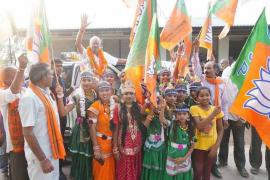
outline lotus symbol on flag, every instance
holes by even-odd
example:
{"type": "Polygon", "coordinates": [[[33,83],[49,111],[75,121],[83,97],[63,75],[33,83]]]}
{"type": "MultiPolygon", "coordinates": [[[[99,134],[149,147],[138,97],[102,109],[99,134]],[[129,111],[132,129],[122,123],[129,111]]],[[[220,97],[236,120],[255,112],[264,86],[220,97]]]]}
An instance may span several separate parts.
{"type": "Polygon", "coordinates": [[[247,95],[251,96],[251,98],[247,100],[244,104],[244,107],[247,108],[251,109],[262,115],[270,117],[270,92],[269,94],[270,86],[270,57],[268,57],[267,60],[266,69],[261,67],[260,70],[260,79],[256,79],[252,81],[255,86],[256,87],[247,92],[247,95]]]}
{"type": "Polygon", "coordinates": [[[149,66],[148,65],[147,73],[148,75],[153,76],[155,73],[155,62],[156,62],[154,57],[152,54],[151,61],[151,62],[149,66]]]}

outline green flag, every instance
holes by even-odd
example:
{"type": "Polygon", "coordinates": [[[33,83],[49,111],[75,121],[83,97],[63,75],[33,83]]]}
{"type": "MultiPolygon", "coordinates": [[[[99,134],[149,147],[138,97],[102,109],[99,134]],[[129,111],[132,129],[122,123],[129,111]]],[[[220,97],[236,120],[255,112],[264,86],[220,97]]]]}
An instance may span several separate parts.
{"type": "Polygon", "coordinates": [[[130,51],[128,55],[127,62],[125,69],[127,69],[130,67],[140,66],[144,66],[145,62],[145,56],[147,43],[153,15],[156,11],[156,0],[145,0],[142,9],[143,7],[143,13],[140,19],[135,36],[134,37],[133,43],[131,47],[130,51]]]}
{"type": "Polygon", "coordinates": [[[270,36],[270,35],[265,14],[265,10],[264,9],[252,30],[244,46],[241,51],[239,56],[236,61],[236,63],[233,68],[230,77],[232,81],[236,85],[239,90],[242,86],[247,74],[251,62],[253,58],[254,50],[255,46],[257,42],[262,42],[268,44],[270,43],[270,42],[269,38],[264,37],[266,35],[270,36]]]}
{"type": "Polygon", "coordinates": [[[127,61],[125,68],[126,75],[127,79],[132,81],[135,87],[137,100],[142,103],[142,96],[141,89],[140,85],[144,76],[145,56],[146,55],[147,43],[151,26],[153,15],[156,11],[156,0],[145,0],[143,5],[141,8],[143,9],[142,12],[136,32],[132,43],[130,51],[128,56],[127,61]]]}

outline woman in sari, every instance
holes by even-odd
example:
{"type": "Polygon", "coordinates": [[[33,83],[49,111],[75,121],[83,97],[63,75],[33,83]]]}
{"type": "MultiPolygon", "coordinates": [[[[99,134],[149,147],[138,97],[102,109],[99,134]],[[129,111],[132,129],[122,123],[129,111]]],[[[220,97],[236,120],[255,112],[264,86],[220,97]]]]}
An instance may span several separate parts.
{"type": "Polygon", "coordinates": [[[92,141],[94,153],[93,166],[93,178],[96,180],[115,180],[115,160],[112,152],[113,142],[113,132],[111,127],[110,114],[110,101],[112,94],[112,89],[111,84],[105,81],[102,81],[98,83],[97,89],[98,95],[98,100],[94,102],[88,110],[89,115],[91,139],[92,141]]]}

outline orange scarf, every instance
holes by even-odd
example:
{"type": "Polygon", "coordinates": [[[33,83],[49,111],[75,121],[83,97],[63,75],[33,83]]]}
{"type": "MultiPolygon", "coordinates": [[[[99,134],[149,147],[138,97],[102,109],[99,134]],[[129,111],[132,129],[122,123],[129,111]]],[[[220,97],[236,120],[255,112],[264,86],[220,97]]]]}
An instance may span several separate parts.
{"type": "Polygon", "coordinates": [[[101,77],[105,71],[107,67],[107,61],[104,56],[103,52],[100,48],[98,51],[99,65],[95,62],[95,58],[91,48],[89,46],[87,49],[87,53],[90,63],[91,66],[94,72],[95,73],[101,77]]]}
{"type": "Polygon", "coordinates": [[[10,135],[12,146],[13,144],[13,151],[16,152],[23,152],[24,150],[24,138],[22,130],[22,126],[19,113],[18,110],[19,98],[11,103],[8,104],[8,123],[10,135]]]}
{"type": "Polygon", "coordinates": [[[211,84],[215,85],[215,95],[214,104],[215,106],[219,106],[220,105],[219,98],[219,84],[222,84],[223,82],[223,81],[220,77],[212,78],[208,78],[206,77],[207,82],[211,84]]]}
{"type": "Polygon", "coordinates": [[[50,101],[49,100],[42,92],[39,88],[31,83],[30,82],[29,86],[35,94],[39,97],[43,104],[46,109],[47,122],[48,128],[48,133],[52,150],[54,160],[55,159],[64,159],[64,158],[66,154],[64,146],[62,137],[57,121],[57,117],[53,107],[50,101]]]}

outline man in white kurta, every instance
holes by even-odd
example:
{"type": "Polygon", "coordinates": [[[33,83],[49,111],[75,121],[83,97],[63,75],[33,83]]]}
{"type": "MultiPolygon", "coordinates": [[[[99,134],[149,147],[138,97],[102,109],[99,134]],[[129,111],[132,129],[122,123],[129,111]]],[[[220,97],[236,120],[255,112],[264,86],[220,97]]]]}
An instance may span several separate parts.
{"type": "MultiPolygon", "coordinates": [[[[31,180],[59,180],[59,159],[53,159],[52,149],[49,137],[48,130],[47,118],[46,109],[39,97],[35,94],[31,88],[27,88],[26,92],[22,96],[19,103],[19,112],[21,117],[22,125],[24,129],[25,142],[25,154],[28,164],[28,173],[31,180]],[[25,132],[26,128],[31,128],[31,132],[26,135],[25,132]],[[27,140],[26,136],[30,136],[31,144],[27,140]]],[[[51,93],[48,84],[43,88],[37,86],[47,98],[53,107],[57,119],[59,130],[60,128],[58,111],[56,101],[51,97],[51,93]]],[[[50,83],[52,80],[52,73],[49,69],[49,66],[47,72],[44,76],[44,72],[42,78],[49,78],[50,83]]],[[[31,83],[31,69],[30,71],[30,77],[31,83]]]]}
{"type": "MultiPolygon", "coordinates": [[[[19,110],[23,127],[28,127],[32,126],[34,127],[33,131],[42,150],[46,156],[51,162],[54,168],[54,169],[51,173],[45,174],[43,172],[40,165],[40,162],[32,151],[28,144],[29,143],[25,143],[25,154],[28,164],[28,171],[30,179],[45,180],[54,180],[58,179],[59,175],[59,160],[54,160],[52,157],[52,153],[51,146],[48,134],[47,121],[46,112],[44,106],[38,96],[37,97],[29,87],[20,99],[19,110]]],[[[49,89],[42,91],[50,101],[54,108],[58,118],[57,106],[55,101],[51,98],[49,89]]]]}

